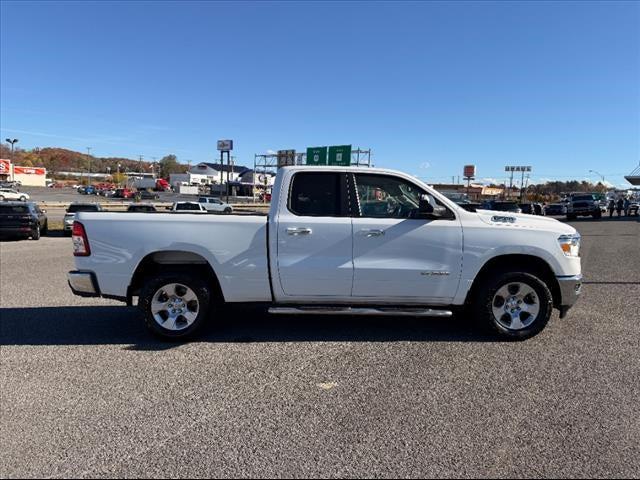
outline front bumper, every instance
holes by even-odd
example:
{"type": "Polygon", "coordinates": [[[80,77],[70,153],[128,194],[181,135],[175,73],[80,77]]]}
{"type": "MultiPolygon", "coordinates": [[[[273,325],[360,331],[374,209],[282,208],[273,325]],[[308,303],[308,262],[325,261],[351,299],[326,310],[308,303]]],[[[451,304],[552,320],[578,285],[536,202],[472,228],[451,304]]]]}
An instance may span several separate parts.
{"type": "Polygon", "coordinates": [[[100,297],[100,289],[94,272],[88,271],[70,271],[68,274],[68,282],[71,289],[75,295],[86,297],[100,297]]]}
{"type": "Polygon", "coordinates": [[[556,277],[559,285],[561,298],[559,304],[560,314],[560,318],[564,318],[569,309],[576,303],[581,293],[583,278],[582,273],[574,276],[562,276],[556,277]]]}

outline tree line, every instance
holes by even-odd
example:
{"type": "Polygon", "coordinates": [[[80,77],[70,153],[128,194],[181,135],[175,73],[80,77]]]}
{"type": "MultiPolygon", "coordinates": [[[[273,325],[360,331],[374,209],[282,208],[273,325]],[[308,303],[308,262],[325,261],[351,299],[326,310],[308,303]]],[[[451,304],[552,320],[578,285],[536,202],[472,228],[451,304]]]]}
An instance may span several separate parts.
{"type": "MultiPolygon", "coordinates": [[[[171,173],[184,173],[188,169],[187,165],[179,163],[176,155],[170,154],[165,156],[157,162],[143,161],[119,157],[98,157],[67,149],[54,147],[27,150],[18,148],[13,153],[12,162],[16,165],[31,167],[43,167],[47,169],[50,177],[55,178],[58,172],[99,173],[107,173],[116,174],[117,171],[124,172],[128,171],[149,173],[153,171],[161,177],[168,179],[171,173]]],[[[11,159],[11,149],[6,145],[0,143],[0,158],[11,159]]]]}

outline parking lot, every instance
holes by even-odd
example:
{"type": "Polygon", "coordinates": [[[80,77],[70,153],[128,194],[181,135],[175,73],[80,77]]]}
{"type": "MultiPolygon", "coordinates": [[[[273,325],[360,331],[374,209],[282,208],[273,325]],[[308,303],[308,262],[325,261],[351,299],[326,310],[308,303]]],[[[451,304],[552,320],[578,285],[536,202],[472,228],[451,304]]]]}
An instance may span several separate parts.
{"type": "Polygon", "coordinates": [[[584,296],[563,321],[555,314],[545,332],[526,342],[498,342],[477,330],[467,318],[439,319],[312,317],[272,317],[251,309],[229,309],[219,323],[210,326],[199,342],[172,344],[153,340],[138,319],[135,310],[109,300],[82,299],[71,294],[64,275],[73,267],[70,238],[56,237],[0,243],[0,329],[1,407],[0,474],[4,477],[134,476],[191,477],[265,476],[398,477],[637,477],[640,470],[640,254],[640,223],[635,218],[583,219],[571,223],[583,234],[584,296]]]}

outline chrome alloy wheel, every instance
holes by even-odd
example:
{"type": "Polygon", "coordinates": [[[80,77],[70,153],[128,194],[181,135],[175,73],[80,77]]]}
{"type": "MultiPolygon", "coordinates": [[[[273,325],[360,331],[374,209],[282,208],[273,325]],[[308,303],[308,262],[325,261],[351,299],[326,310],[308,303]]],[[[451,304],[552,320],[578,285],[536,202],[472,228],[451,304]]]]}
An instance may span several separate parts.
{"type": "Polygon", "coordinates": [[[538,296],[533,288],[526,284],[521,282],[509,282],[500,288],[495,294],[492,303],[492,309],[495,320],[503,327],[512,330],[521,330],[530,326],[536,319],[540,310],[540,302],[538,296]]]}
{"type": "Polygon", "coordinates": [[[156,322],[162,327],[168,330],[175,331],[183,330],[191,326],[196,319],[198,315],[200,307],[198,297],[192,289],[184,285],[176,283],[172,283],[163,286],[156,291],[152,299],[151,306],[151,312],[156,322]]]}

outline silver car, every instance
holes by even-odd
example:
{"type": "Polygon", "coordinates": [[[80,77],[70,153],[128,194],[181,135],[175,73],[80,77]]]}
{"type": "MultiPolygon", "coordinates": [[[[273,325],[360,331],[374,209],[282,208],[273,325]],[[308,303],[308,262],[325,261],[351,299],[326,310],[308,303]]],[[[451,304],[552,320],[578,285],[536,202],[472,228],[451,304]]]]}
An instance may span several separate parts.
{"type": "Polygon", "coordinates": [[[223,202],[219,199],[214,197],[207,197],[203,196],[198,198],[198,203],[200,203],[207,211],[214,212],[229,214],[233,212],[233,208],[230,204],[223,202]]]}

